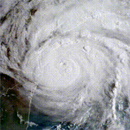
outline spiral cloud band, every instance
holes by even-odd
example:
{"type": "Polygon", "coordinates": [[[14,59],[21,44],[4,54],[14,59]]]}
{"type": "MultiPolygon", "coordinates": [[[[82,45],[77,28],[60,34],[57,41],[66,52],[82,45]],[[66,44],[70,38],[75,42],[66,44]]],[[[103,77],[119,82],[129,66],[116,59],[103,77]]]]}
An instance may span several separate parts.
{"type": "Polygon", "coordinates": [[[118,0],[111,1],[111,0],[106,1],[94,0],[90,1],[84,0],[58,0],[31,1],[29,2],[25,0],[24,2],[19,2],[14,9],[9,16],[9,20],[1,24],[2,31],[0,33],[1,36],[9,35],[4,39],[10,50],[9,56],[5,52],[7,48],[2,45],[1,58],[2,63],[1,66],[1,72],[9,75],[13,77],[23,85],[23,90],[19,90],[29,101],[30,91],[33,92],[32,101],[32,105],[42,113],[50,117],[50,120],[62,122],[70,122],[79,126],[81,126],[88,130],[91,129],[99,129],[103,130],[106,126],[109,130],[113,129],[126,130],[130,129],[130,125],[128,123],[130,120],[130,47],[130,2],[126,0],[122,1],[118,0]],[[11,28],[11,33],[7,29],[10,20],[13,20],[12,26],[16,29],[11,28]],[[17,14],[15,8],[23,10],[17,14]],[[17,18],[11,16],[18,14],[17,18]],[[109,119],[112,123],[107,123],[109,119]],[[17,34],[17,40],[14,38],[17,34]],[[125,102],[127,98],[127,103],[125,102]],[[8,39],[9,36],[10,42],[8,39]]]}

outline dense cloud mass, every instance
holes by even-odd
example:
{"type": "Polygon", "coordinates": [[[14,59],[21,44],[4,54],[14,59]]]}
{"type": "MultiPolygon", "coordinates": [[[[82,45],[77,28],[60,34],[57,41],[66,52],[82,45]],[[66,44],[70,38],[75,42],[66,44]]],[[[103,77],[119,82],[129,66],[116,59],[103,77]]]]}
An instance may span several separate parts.
{"type": "Polygon", "coordinates": [[[68,0],[26,0],[22,1],[18,0],[2,0],[0,3],[0,40],[1,44],[0,53],[0,69],[1,73],[6,74],[13,78],[23,86],[19,91],[23,97],[30,101],[36,110],[48,116],[48,119],[55,122],[69,122],[77,127],[72,128],[70,127],[67,129],[80,129],[82,128],[88,130],[130,130],[130,47],[130,4],[129,0],[68,0]]]}

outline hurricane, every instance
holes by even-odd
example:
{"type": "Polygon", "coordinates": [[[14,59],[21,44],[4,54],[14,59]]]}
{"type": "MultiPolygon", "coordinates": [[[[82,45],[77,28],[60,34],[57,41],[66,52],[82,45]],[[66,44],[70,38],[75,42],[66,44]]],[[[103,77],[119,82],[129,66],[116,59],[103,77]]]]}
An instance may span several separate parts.
{"type": "Polygon", "coordinates": [[[47,126],[42,129],[69,130],[129,130],[130,128],[129,121],[130,123],[130,36],[130,4],[129,0],[91,0],[40,0],[26,0],[22,1],[18,0],[7,0],[1,1],[0,14],[1,21],[0,22],[0,39],[1,43],[0,56],[1,65],[0,68],[0,72],[13,78],[23,86],[21,88],[17,88],[20,93],[30,104],[28,120],[30,120],[31,106],[35,107],[35,110],[43,114],[43,120],[45,115],[50,122],[57,122],[57,126],[47,126]]]}

